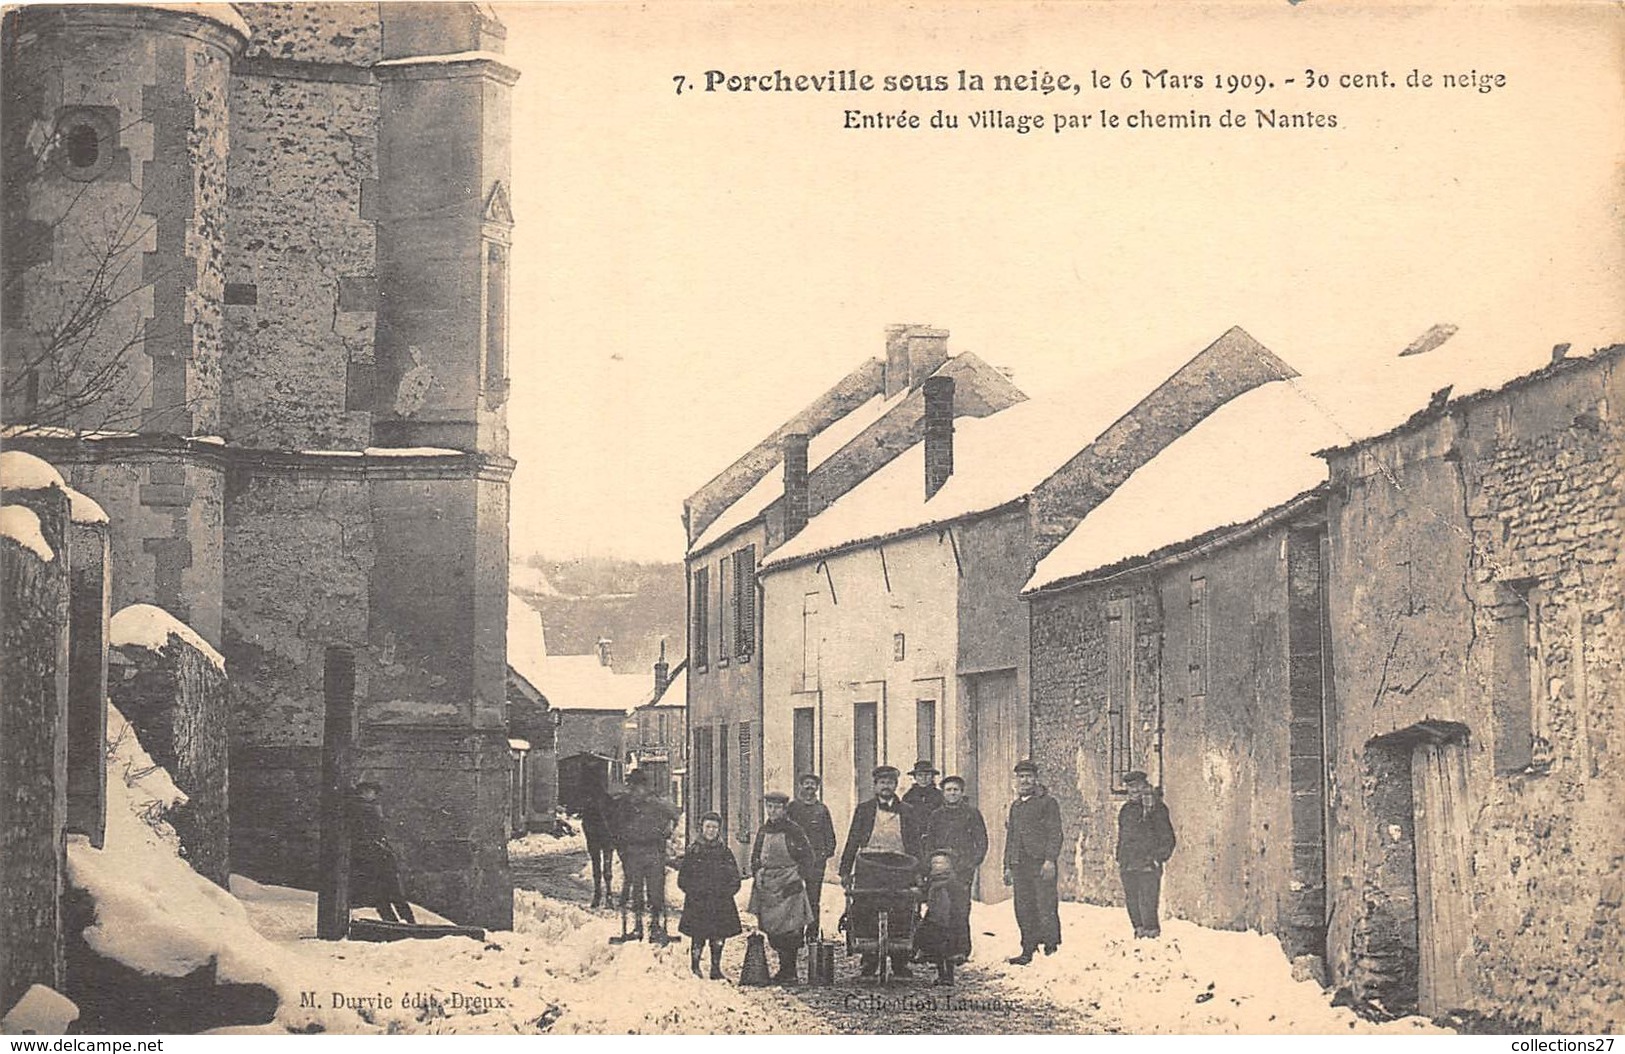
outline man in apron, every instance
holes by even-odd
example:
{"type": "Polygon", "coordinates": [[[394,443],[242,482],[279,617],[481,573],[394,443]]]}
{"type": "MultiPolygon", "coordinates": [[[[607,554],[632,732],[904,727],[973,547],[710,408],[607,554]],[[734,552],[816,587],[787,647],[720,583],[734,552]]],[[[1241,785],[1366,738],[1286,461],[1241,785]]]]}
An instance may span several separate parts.
{"type": "MultiPolygon", "coordinates": [[[[888,764],[874,768],[872,775],[875,796],[856,806],[839,867],[843,885],[850,889],[860,852],[900,854],[920,860],[926,818],[896,795],[899,774],[898,769],[888,764]]],[[[907,963],[910,954],[905,951],[891,955],[893,974],[902,977],[912,976],[907,963]]],[[[865,952],[861,961],[862,976],[872,976],[878,971],[878,956],[865,952]]],[[[877,922],[874,917],[848,919],[849,924],[859,928],[853,932],[868,935],[877,922]]],[[[892,926],[901,930],[901,920],[893,920],[892,926]]]]}
{"type": "Polygon", "coordinates": [[[751,858],[753,881],[749,910],[757,915],[759,928],[765,933],[779,960],[779,969],[772,979],[775,983],[793,984],[798,980],[797,957],[807,927],[813,917],[806,892],[804,873],[814,862],[813,852],[803,831],[785,816],[789,795],[774,791],[764,795],[766,819],[755,840],[751,858]]]}

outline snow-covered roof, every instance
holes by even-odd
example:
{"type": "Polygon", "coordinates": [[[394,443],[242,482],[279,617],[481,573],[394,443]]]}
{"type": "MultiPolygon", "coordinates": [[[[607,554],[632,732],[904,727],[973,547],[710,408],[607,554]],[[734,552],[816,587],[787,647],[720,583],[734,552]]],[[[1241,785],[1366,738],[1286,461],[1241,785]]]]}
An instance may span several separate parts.
{"type": "Polygon", "coordinates": [[[1155,552],[1224,527],[1243,524],[1317,486],[1326,479],[1326,464],[1314,453],[1338,439],[1338,424],[1307,396],[1299,380],[1267,383],[1228,402],[1176,440],[1124,482],[1039,563],[1023,590],[1036,590],[1155,552]]]}
{"type": "Polygon", "coordinates": [[[199,651],[218,669],[225,672],[225,661],[223,656],[189,626],[162,608],[149,604],[132,604],[122,609],[113,616],[109,625],[109,644],[117,647],[132,646],[154,651],[163,649],[172,638],[179,638],[199,651]]]}
{"type": "MultiPolygon", "coordinates": [[[[913,390],[906,388],[889,399],[878,393],[811,437],[808,444],[808,472],[812,471],[904,401],[913,390]]],[[[690,552],[702,551],[732,532],[756,519],[783,494],[783,463],[782,458],[754,486],[710,524],[690,548],[690,552]]]]}
{"type": "Polygon", "coordinates": [[[48,489],[52,487],[62,488],[66,485],[60,473],[45,460],[20,450],[0,451],[0,488],[22,490],[48,489]]]}
{"type": "Polygon", "coordinates": [[[0,505],[0,535],[33,552],[41,561],[49,562],[55,559],[55,553],[44,537],[40,520],[32,509],[21,505],[0,505]]]}
{"type": "Polygon", "coordinates": [[[648,701],[652,686],[651,673],[621,674],[602,664],[597,655],[588,655],[548,655],[535,677],[525,676],[555,710],[585,710],[627,713],[648,701]]]}
{"type": "Polygon", "coordinates": [[[540,680],[547,658],[544,626],[540,612],[510,591],[508,598],[507,631],[507,666],[541,692],[540,680]]]}
{"type": "MultiPolygon", "coordinates": [[[[1543,366],[1550,354],[1537,346],[1493,344],[1489,339],[1450,339],[1447,335],[1428,352],[1401,357],[1385,356],[1259,387],[1225,404],[1135,472],[1038,564],[1024,592],[1052,586],[1186,543],[1223,528],[1241,526],[1325,482],[1328,473],[1319,452],[1353,444],[1396,429],[1427,406],[1433,394],[1448,388],[1452,399],[1492,391],[1543,366]]],[[[1428,333],[1448,332],[1450,327],[1436,327],[1428,333]]]]}
{"type": "Polygon", "coordinates": [[[955,418],[954,471],[939,491],[927,501],[924,490],[924,444],[919,442],[812,518],[802,531],[779,548],[763,564],[763,570],[860,542],[882,539],[994,509],[1025,497],[1192,358],[1188,348],[1174,353],[1106,364],[1064,393],[1030,399],[983,418],[955,418]]]}

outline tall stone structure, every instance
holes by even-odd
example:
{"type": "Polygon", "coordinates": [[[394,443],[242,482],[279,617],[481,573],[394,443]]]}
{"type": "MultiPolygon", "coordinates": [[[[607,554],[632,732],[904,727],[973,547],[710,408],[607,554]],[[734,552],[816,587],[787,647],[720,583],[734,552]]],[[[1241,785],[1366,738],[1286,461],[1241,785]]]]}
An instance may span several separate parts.
{"type": "Polygon", "coordinates": [[[505,30],[483,4],[36,5],[7,13],[5,27],[5,419],[9,440],[49,459],[111,515],[113,607],[154,602],[190,624],[227,656],[231,703],[231,869],[263,880],[314,886],[324,648],[337,643],[357,650],[360,771],[381,783],[412,897],[460,921],[505,928],[512,919],[503,827],[509,756],[504,725],[508,456],[509,91],[519,74],[500,60],[505,30]]]}

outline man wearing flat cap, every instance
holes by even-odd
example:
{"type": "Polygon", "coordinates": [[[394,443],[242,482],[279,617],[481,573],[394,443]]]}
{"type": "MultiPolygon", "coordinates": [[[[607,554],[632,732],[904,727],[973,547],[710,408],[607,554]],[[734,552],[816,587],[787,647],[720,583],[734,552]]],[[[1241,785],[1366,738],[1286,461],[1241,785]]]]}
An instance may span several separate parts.
{"type": "Polygon", "coordinates": [[[1062,846],[1062,823],[1058,804],[1038,780],[1038,766],[1030,760],[1023,760],[1014,767],[1017,796],[1010,807],[1007,823],[1004,859],[1004,883],[1013,887],[1015,913],[1021,937],[1021,953],[1007,960],[1013,965],[1028,965],[1041,945],[1046,955],[1053,954],[1061,942],[1057,882],[1057,862],[1062,846]]]}
{"type": "Polygon", "coordinates": [[[1137,938],[1156,938],[1160,936],[1159,906],[1161,872],[1176,843],[1169,812],[1158,790],[1151,785],[1145,771],[1132,771],[1124,775],[1123,782],[1130,796],[1119,812],[1116,854],[1128,912],[1137,938]]]}
{"type": "MultiPolygon", "coordinates": [[[[853,874],[860,852],[904,854],[919,862],[926,818],[896,795],[899,773],[894,766],[880,765],[872,773],[874,796],[858,805],[854,812],[838,870],[844,886],[851,887],[853,874]]],[[[907,964],[909,953],[905,951],[892,955],[892,972],[901,977],[912,976],[907,964]]],[[[861,973],[872,977],[878,970],[878,957],[866,952],[862,958],[861,973]]],[[[850,920],[853,925],[869,925],[869,920],[850,920]]]]}
{"type": "Polygon", "coordinates": [[[758,832],[751,854],[751,873],[754,880],[748,909],[758,916],[758,924],[777,954],[780,968],[771,980],[777,983],[794,983],[798,980],[797,959],[806,929],[813,917],[803,875],[813,859],[812,850],[801,828],[786,817],[787,793],[770,791],[764,795],[765,820],[758,832]]]}
{"type": "Polygon", "coordinates": [[[929,759],[920,759],[909,773],[915,784],[903,796],[903,800],[927,818],[944,803],[944,795],[936,784],[936,778],[940,772],[929,759]]]}

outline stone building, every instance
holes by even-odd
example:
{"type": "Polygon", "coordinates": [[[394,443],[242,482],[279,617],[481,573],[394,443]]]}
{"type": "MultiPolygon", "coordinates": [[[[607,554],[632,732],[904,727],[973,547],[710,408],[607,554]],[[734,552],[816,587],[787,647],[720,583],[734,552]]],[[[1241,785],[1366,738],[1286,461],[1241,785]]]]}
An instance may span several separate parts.
{"type": "MultiPolygon", "coordinates": [[[[1238,327],[1187,361],[1188,352],[1111,365],[1071,396],[1031,400],[979,419],[954,420],[959,393],[953,378],[931,377],[924,384],[922,439],[833,503],[763,561],[763,762],[766,781],[785,787],[795,771],[819,771],[837,827],[870,789],[870,769],[880,761],[906,768],[919,757],[966,778],[970,798],[995,819],[1009,803],[1012,765],[1031,750],[1028,702],[1029,632],[1020,592],[1038,562],[1129,475],[1228,399],[1291,371],[1238,327]]],[[[979,885],[986,900],[1008,895],[1000,880],[1002,824],[989,824],[993,845],[979,885]]]]}
{"type": "Polygon", "coordinates": [[[11,441],[44,456],[111,514],[113,607],[152,602],[186,622],[225,654],[231,674],[231,868],[266,882],[314,884],[324,648],[337,643],[357,651],[360,772],[382,784],[414,898],[460,921],[505,928],[512,920],[504,834],[508,745],[503,721],[509,457],[507,453],[509,90],[518,74],[500,60],[505,30],[482,4],[33,5],[6,12],[4,29],[5,421],[11,441]]]}
{"type": "Polygon", "coordinates": [[[661,656],[655,665],[653,690],[647,702],[639,706],[635,714],[636,728],[628,748],[629,761],[649,775],[652,787],[680,809],[686,807],[688,770],[687,674],[686,660],[680,660],[675,670],[667,666],[663,641],[661,656]]]}
{"type": "Polygon", "coordinates": [[[1328,588],[1336,709],[1327,726],[1330,913],[1328,943],[1333,981],[1394,1010],[1478,1010],[1551,1028],[1610,1033],[1625,1023],[1625,960],[1620,956],[1625,878],[1620,819],[1625,787],[1621,734],[1625,688],[1625,434],[1620,423],[1623,345],[1582,358],[1560,358],[1544,369],[1488,391],[1441,390],[1428,408],[1401,426],[1330,451],[1328,588]]]}
{"type": "Polygon", "coordinates": [[[1206,925],[1276,934],[1290,956],[1325,954],[1325,908],[1322,727],[1327,651],[1324,628],[1325,464],[1315,453],[1342,435],[1297,382],[1276,381],[1238,396],[1173,442],[1105,499],[1038,565],[1024,592],[1031,613],[1031,748],[1066,819],[1068,844],[1060,865],[1062,895],[1099,904],[1123,903],[1114,855],[1117,813],[1127,799],[1123,774],[1142,769],[1159,785],[1174,819],[1179,846],[1162,888],[1167,913],[1206,925]]]}
{"type": "Polygon", "coordinates": [[[837,498],[921,439],[925,381],[930,377],[952,378],[960,392],[955,414],[985,417],[1025,398],[999,371],[970,353],[948,354],[947,331],[901,323],[887,328],[885,358],[869,358],[685,501],[684,519],[688,537],[688,720],[691,740],[688,815],[691,820],[713,809],[725,817],[725,836],[744,865],[761,818],[763,713],[762,704],[762,624],[756,579],[757,564],[837,498]]]}

